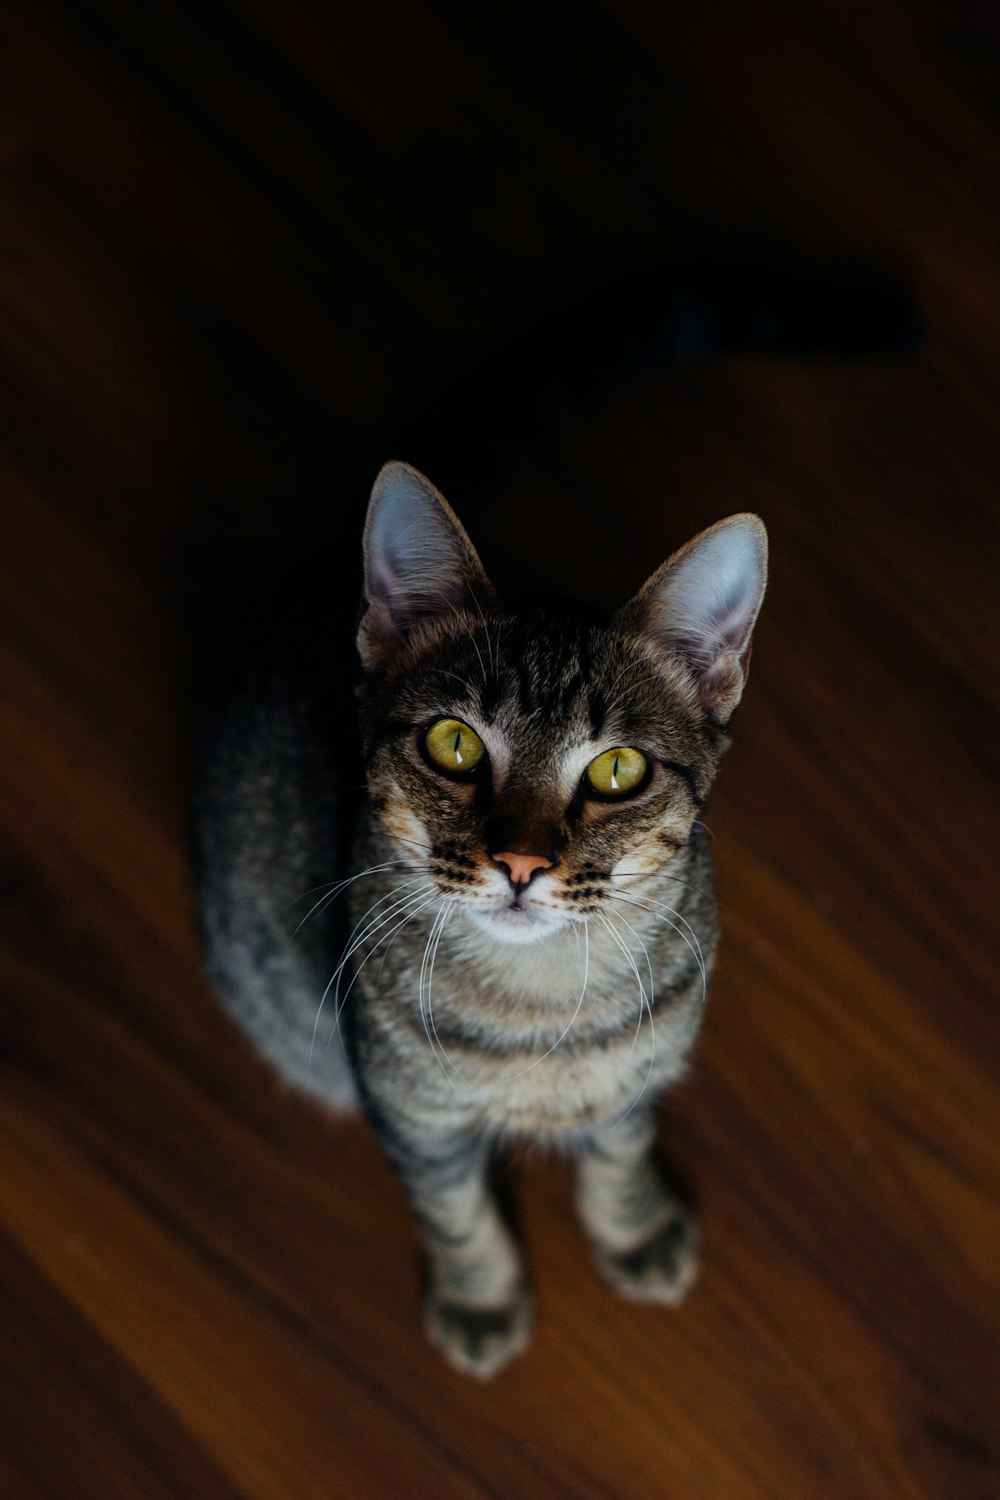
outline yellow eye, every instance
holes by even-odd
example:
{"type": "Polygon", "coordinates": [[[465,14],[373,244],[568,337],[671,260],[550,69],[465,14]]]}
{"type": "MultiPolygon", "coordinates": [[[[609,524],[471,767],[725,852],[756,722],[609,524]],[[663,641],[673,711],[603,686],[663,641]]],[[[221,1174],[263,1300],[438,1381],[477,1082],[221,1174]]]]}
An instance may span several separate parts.
{"type": "Polygon", "coordinates": [[[469,726],[455,719],[440,719],[426,731],[424,743],[428,757],[435,766],[448,773],[463,774],[475,768],[481,760],[485,752],[484,745],[478,736],[469,726]]]}
{"type": "Polygon", "coordinates": [[[604,797],[613,798],[626,796],[636,790],[645,777],[647,764],[645,757],[635,748],[619,747],[605,752],[594,759],[587,768],[587,779],[592,789],[604,797]]]}

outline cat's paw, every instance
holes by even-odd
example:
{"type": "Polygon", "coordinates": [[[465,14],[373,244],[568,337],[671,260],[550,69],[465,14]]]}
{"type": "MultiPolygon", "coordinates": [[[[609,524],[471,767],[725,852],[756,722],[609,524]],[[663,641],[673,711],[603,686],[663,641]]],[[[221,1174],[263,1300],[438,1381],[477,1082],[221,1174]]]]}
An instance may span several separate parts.
{"type": "Polygon", "coordinates": [[[473,1307],[431,1299],[426,1308],[425,1325],[429,1341],[455,1369],[481,1379],[489,1379],[523,1350],[529,1341],[534,1319],[534,1303],[530,1294],[522,1289],[511,1303],[493,1307],[473,1307]]]}
{"type": "Polygon", "coordinates": [[[618,1294],[631,1300],[674,1305],[682,1300],[697,1277],[699,1235],[695,1218],[688,1210],[678,1207],[670,1219],[638,1246],[625,1253],[597,1247],[598,1264],[604,1277],[618,1294]]]}

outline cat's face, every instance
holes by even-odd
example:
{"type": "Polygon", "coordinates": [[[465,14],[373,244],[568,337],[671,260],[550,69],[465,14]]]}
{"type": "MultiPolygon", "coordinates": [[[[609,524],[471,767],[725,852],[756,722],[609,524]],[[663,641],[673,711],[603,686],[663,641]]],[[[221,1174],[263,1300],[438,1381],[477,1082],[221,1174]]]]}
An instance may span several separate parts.
{"type": "Polygon", "coordinates": [[[725,724],[742,688],[749,635],[763,586],[761,524],[748,517],[713,528],[666,565],[624,609],[603,624],[563,610],[506,611],[496,597],[457,521],[428,483],[403,465],[390,465],[379,478],[366,533],[366,613],[358,640],[369,675],[361,713],[372,804],[405,860],[500,942],[533,943],[590,914],[618,890],[670,863],[687,840],[727,739],[725,724]],[[736,537],[714,537],[736,526],[736,537]]]}
{"type": "Polygon", "coordinates": [[[440,889],[499,941],[531,943],[592,912],[614,891],[669,863],[687,840],[726,736],[704,719],[686,675],[662,662],[648,642],[611,624],[601,628],[559,613],[471,615],[462,611],[416,640],[405,672],[391,677],[365,706],[369,783],[374,806],[404,858],[417,864],[440,889]]]}

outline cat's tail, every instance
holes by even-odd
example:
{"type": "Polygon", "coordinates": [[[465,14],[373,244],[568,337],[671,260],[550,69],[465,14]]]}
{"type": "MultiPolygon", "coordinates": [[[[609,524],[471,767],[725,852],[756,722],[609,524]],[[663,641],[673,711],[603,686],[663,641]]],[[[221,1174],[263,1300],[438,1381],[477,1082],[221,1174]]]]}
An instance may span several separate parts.
{"type": "Polygon", "coordinates": [[[331,763],[342,699],[336,690],[324,692],[289,665],[285,676],[267,672],[255,664],[238,684],[221,687],[201,704],[197,720],[193,849],[206,970],[225,1008],[285,1081],[293,1084],[339,1113],[356,1110],[357,1100],[341,1029],[341,993],[350,983],[337,984],[346,937],[345,919],[337,901],[345,859],[337,829],[344,819],[331,763]]]}
{"type": "Polygon", "coordinates": [[[918,344],[922,328],[914,301],[900,277],[863,263],[810,264],[714,260],[681,269],[660,266],[604,279],[491,352],[475,367],[433,394],[408,433],[401,433],[394,446],[466,505],[511,479],[552,436],[641,379],[686,362],[727,355],[757,355],[797,359],[854,359],[906,355],[918,344]]]}

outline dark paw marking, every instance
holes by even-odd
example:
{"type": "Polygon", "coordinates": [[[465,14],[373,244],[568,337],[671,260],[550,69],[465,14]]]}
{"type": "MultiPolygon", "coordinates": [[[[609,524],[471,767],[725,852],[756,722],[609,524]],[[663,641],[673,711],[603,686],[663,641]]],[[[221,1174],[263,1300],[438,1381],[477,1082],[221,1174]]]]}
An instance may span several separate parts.
{"type": "Polygon", "coordinates": [[[507,1307],[477,1308],[440,1302],[430,1303],[427,1315],[427,1331],[431,1342],[453,1366],[462,1371],[483,1378],[491,1376],[523,1350],[528,1341],[532,1320],[531,1302],[526,1294],[507,1307]]]}
{"type": "Polygon", "coordinates": [[[680,1301],[693,1283],[697,1272],[697,1230],[694,1220],[685,1213],[679,1213],[637,1247],[626,1253],[599,1251],[600,1265],[607,1279],[619,1293],[631,1299],[674,1304],[680,1301]]]}

